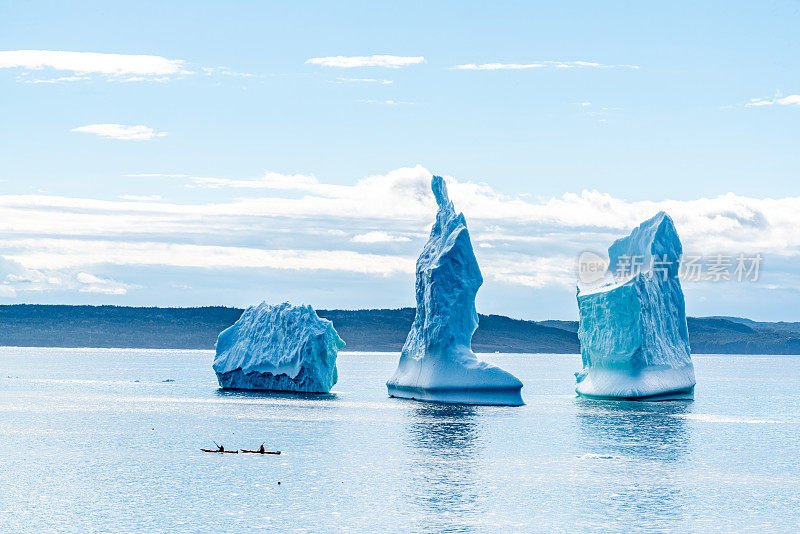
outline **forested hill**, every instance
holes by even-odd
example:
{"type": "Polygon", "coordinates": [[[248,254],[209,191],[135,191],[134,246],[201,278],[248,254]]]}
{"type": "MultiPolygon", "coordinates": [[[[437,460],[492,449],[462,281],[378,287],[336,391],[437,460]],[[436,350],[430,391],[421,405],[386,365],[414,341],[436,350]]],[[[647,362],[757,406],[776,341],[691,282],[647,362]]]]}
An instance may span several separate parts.
{"type": "MultiPolygon", "coordinates": [[[[472,339],[472,347],[475,352],[517,352],[574,353],[580,352],[576,334],[566,330],[544,326],[536,322],[518,320],[496,315],[479,315],[479,326],[472,339]]],[[[319,310],[317,315],[331,320],[340,335],[347,343],[346,350],[400,351],[412,324],[415,312],[413,308],[402,309],[364,310],[347,311],[339,310],[319,310]]]]}
{"type": "MultiPolygon", "coordinates": [[[[204,349],[213,349],[218,333],[234,323],[241,313],[241,309],[221,307],[179,308],[156,308],[104,306],[0,305],[0,346],[29,346],[204,349]]],[[[688,318],[691,345],[693,353],[780,354],[800,354],[800,323],[779,322],[769,323],[730,317],[688,318]]],[[[524,321],[496,315],[481,315],[478,329],[473,338],[473,351],[486,352],[579,353],[575,321],[524,321]]],[[[318,310],[319,315],[331,320],[350,351],[400,351],[415,315],[413,308],[371,310],[318,310]]]]}

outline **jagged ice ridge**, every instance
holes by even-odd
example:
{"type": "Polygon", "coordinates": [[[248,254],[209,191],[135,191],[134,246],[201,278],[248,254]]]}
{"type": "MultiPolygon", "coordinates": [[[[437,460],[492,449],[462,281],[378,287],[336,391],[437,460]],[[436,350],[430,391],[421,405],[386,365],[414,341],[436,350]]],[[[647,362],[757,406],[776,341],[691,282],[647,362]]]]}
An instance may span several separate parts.
{"type": "Polygon", "coordinates": [[[233,325],[219,334],[216,347],[216,356],[213,367],[222,388],[327,393],[337,381],[336,352],[346,345],[335,330],[331,321],[319,318],[311,306],[293,306],[287,302],[273,307],[263,302],[259,305],[248,308],[233,325]]]}
{"type": "Polygon", "coordinates": [[[445,183],[441,177],[433,176],[432,189],[438,205],[438,211],[429,239],[416,263],[416,315],[411,329],[403,348],[397,370],[387,384],[389,394],[394,397],[454,403],[501,405],[522,405],[521,382],[511,374],[495,366],[479,360],[471,350],[471,339],[479,321],[475,306],[475,296],[483,281],[463,215],[456,212],[453,203],[449,200],[445,183]]]}
{"type": "Polygon", "coordinates": [[[578,334],[584,368],[575,374],[577,381],[576,393],[587,397],[638,400],[692,399],[695,379],[689,344],[684,299],[678,275],[682,246],[671,218],[662,211],[632,231],[630,235],[614,242],[608,250],[610,263],[607,276],[612,277],[614,266],[630,263],[632,258],[638,258],[641,263],[639,272],[631,272],[629,277],[594,287],[579,288],[577,298],[580,318],[578,334]]]}

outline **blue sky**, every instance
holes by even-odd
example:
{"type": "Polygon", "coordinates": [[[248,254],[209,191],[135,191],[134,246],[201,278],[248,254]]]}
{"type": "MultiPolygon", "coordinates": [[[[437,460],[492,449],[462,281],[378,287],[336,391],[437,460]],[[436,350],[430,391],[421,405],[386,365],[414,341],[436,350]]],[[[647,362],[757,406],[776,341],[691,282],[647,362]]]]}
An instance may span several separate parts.
{"type": "Polygon", "coordinates": [[[263,300],[305,302],[321,308],[397,307],[413,304],[413,263],[434,216],[434,203],[424,187],[432,172],[448,177],[452,197],[467,219],[486,280],[478,298],[479,311],[535,319],[575,317],[574,260],[582,250],[602,250],[661,208],[672,215],[688,253],[763,254],[764,260],[758,283],[685,283],[689,315],[731,314],[771,320],[798,320],[800,198],[798,194],[800,91],[800,2],[759,2],[471,3],[151,2],[0,2],[0,113],[0,302],[99,303],[142,305],[247,305],[263,300]]]}

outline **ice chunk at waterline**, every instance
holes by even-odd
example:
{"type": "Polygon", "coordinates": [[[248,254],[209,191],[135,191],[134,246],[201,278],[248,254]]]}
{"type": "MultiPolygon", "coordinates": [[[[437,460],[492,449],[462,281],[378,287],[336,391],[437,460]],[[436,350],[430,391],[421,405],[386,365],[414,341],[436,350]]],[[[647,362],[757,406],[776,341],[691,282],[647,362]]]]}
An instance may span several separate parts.
{"type": "Polygon", "coordinates": [[[692,399],[695,380],[689,345],[684,300],[678,275],[682,247],[671,218],[661,212],[643,223],[628,236],[614,242],[609,249],[609,275],[625,270],[626,277],[591,288],[580,287],[577,296],[580,319],[578,334],[584,368],[576,374],[578,394],[589,397],[642,400],[692,399]]]}
{"type": "Polygon", "coordinates": [[[219,334],[216,347],[216,357],[213,367],[221,387],[225,388],[327,393],[337,381],[336,357],[338,352],[345,344],[333,327],[331,321],[319,318],[311,306],[293,306],[288,303],[272,306],[262,302],[260,305],[248,308],[234,325],[219,334]]]}
{"type": "Polygon", "coordinates": [[[475,307],[475,296],[483,280],[475,257],[464,217],[457,213],[447,194],[446,185],[441,177],[433,176],[432,187],[438,206],[438,213],[428,241],[416,264],[416,316],[404,346],[396,373],[387,383],[389,395],[396,397],[455,403],[503,405],[523,405],[520,391],[522,384],[517,378],[495,366],[478,360],[471,348],[471,339],[479,321],[475,307]]]}

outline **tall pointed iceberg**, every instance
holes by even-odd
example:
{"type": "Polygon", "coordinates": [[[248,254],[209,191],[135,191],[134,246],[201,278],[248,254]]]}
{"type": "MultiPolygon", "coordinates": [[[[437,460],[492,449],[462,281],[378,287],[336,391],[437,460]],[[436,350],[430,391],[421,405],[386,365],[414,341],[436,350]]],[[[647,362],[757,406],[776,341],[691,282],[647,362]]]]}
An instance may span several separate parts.
{"type": "Polygon", "coordinates": [[[695,379],[690,352],[683,294],[678,276],[682,247],[672,220],[667,214],[661,212],[632,231],[630,235],[614,242],[608,250],[610,263],[607,276],[612,277],[616,271],[616,280],[591,288],[579,288],[577,298],[580,318],[578,334],[584,368],[576,374],[577,382],[576,393],[588,397],[636,400],[692,399],[695,379]]]}
{"type": "Polygon", "coordinates": [[[438,205],[438,213],[428,241],[416,263],[416,315],[410,332],[404,345],[398,367],[394,375],[387,383],[389,395],[395,397],[454,403],[497,405],[522,405],[521,390],[522,384],[517,378],[496,366],[480,361],[471,350],[471,339],[479,321],[475,306],[475,296],[483,281],[473,250],[463,214],[456,213],[453,203],[449,200],[445,183],[441,177],[433,176],[432,189],[438,205]]]}
{"type": "Polygon", "coordinates": [[[338,352],[345,344],[335,330],[331,321],[319,318],[311,306],[293,306],[288,303],[272,306],[263,303],[248,308],[233,325],[219,334],[216,346],[216,356],[213,366],[221,388],[327,393],[337,381],[336,357],[338,352]]]}

